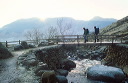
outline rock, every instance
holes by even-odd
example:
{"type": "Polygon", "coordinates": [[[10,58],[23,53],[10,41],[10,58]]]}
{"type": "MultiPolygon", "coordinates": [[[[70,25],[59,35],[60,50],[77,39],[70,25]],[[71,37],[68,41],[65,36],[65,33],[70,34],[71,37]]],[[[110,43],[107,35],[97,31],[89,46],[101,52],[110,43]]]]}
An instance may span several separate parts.
{"type": "Polygon", "coordinates": [[[1,44],[3,43],[0,43],[0,59],[3,59],[8,58],[13,56],[11,53],[11,51],[10,53],[6,47],[1,44]]]}
{"type": "Polygon", "coordinates": [[[14,49],[15,51],[22,50],[24,49],[22,45],[17,45],[13,47],[15,48],[14,49]]]}
{"type": "Polygon", "coordinates": [[[43,46],[47,46],[48,44],[48,42],[46,41],[41,42],[38,46],[39,47],[43,46]]]}
{"type": "Polygon", "coordinates": [[[48,45],[54,45],[54,43],[55,42],[52,41],[48,42],[48,45]]]}
{"type": "Polygon", "coordinates": [[[41,50],[36,50],[35,53],[34,53],[37,59],[44,62],[44,58],[47,53],[48,52],[45,52],[41,50]]]}
{"type": "Polygon", "coordinates": [[[22,41],[21,44],[22,45],[24,49],[28,49],[29,47],[26,41],[22,41]]]}
{"type": "Polygon", "coordinates": [[[58,75],[67,76],[68,75],[68,71],[63,69],[57,69],[56,72],[58,75]]]}
{"type": "Polygon", "coordinates": [[[23,60],[27,57],[22,57],[20,56],[19,55],[18,60],[23,60]]]}
{"type": "Polygon", "coordinates": [[[36,48],[36,46],[29,44],[28,43],[29,48],[36,48]]]}
{"type": "Polygon", "coordinates": [[[36,74],[36,76],[43,76],[41,75],[45,72],[48,72],[52,70],[39,70],[36,74]]]}
{"type": "Polygon", "coordinates": [[[32,66],[36,66],[38,63],[38,61],[34,59],[27,60],[26,57],[23,61],[22,59],[22,65],[29,67],[32,66]]]}
{"type": "Polygon", "coordinates": [[[72,61],[67,59],[65,59],[61,61],[62,68],[69,71],[70,70],[73,68],[77,67],[76,66],[75,62],[72,61]]]}
{"type": "Polygon", "coordinates": [[[66,77],[64,76],[57,75],[56,77],[58,82],[59,83],[68,83],[68,81],[66,77]]]}
{"type": "Polygon", "coordinates": [[[44,65],[38,66],[36,70],[35,69],[35,74],[36,74],[41,70],[49,70],[48,66],[45,64],[44,65]]]}
{"type": "Polygon", "coordinates": [[[41,83],[57,83],[57,79],[54,71],[47,71],[43,73],[41,77],[41,83]]]}
{"type": "Polygon", "coordinates": [[[29,65],[32,66],[36,66],[38,63],[38,61],[34,59],[30,59],[32,60],[28,60],[29,65]]]}
{"type": "Polygon", "coordinates": [[[101,65],[94,65],[96,66],[89,67],[86,72],[88,80],[89,79],[90,79],[98,81],[109,82],[116,83],[120,83],[125,79],[125,75],[123,71],[119,68],[107,66],[101,65]]]}
{"type": "Polygon", "coordinates": [[[99,54],[97,53],[95,53],[91,55],[91,60],[97,60],[97,57],[99,57],[99,54]]]}
{"type": "Polygon", "coordinates": [[[23,54],[18,57],[27,57],[29,55],[27,54],[23,54]]]}

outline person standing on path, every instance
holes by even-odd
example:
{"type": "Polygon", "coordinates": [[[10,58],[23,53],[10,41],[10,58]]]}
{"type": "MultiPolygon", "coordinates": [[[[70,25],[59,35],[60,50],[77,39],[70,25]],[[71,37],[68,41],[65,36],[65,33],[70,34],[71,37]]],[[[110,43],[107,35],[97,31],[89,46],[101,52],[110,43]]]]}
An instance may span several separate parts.
{"type": "Polygon", "coordinates": [[[99,28],[95,28],[97,27],[95,25],[94,28],[95,32],[94,30],[95,38],[95,42],[99,42],[98,36],[99,32],[99,28]]]}
{"type": "Polygon", "coordinates": [[[84,42],[85,44],[88,40],[87,35],[89,34],[89,30],[84,28],[83,27],[84,32],[83,36],[84,38],[84,42]]]}

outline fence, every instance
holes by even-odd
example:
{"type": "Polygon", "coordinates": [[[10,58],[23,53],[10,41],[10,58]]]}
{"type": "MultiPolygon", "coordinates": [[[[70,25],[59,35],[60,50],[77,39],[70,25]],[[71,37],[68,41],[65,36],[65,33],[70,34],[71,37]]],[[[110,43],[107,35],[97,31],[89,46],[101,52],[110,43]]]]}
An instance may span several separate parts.
{"type": "MultiPolygon", "coordinates": [[[[84,42],[84,40],[83,35],[62,35],[64,36],[60,35],[58,36],[57,37],[57,42],[60,43],[67,43],[74,42],[79,43],[84,42]]],[[[119,35],[97,35],[97,39],[98,39],[100,43],[106,42],[113,43],[117,42],[122,43],[123,43],[124,38],[123,37],[119,37],[119,35]]],[[[88,42],[94,43],[95,41],[95,39],[96,35],[89,35],[87,36],[88,42]]]]}
{"type": "MultiPolygon", "coordinates": [[[[37,41],[37,40],[23,40],[26,41],[28,43],[36,44],[40,43],[40,42],[44,41],[48,42],[48,43],[52,41],[53,42],[57,44],[62,43],[73,43],[74,42],[79,43],[83,43],[84,41],[83,35],[60,35],[56,36],[54,39],[42,39],[38,40],[38,42],[38,43],[36,43],[37,41]]],[[[120,42],[118,43],[123,43],[124,38],[122,36],[118,35],[98,35],[99,43],[107,42],[111,43],[120,42]]],[[[12,46],[18,44],[19,44],[23,41],[19,40],[17,41],[10,41],[2,42],[6,47],[10,47],[10,44],[12,46]]],[[[87,38],[88,38],[88,42],[90,42],[94,43],[95,41],[95,39],[96,35],[88,35],[87,38]]]]}

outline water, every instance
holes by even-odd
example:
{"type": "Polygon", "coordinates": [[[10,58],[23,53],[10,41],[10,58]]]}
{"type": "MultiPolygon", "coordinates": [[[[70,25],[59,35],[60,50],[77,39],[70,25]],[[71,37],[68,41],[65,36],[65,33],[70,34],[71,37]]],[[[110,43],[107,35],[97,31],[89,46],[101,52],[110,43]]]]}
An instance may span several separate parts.
{"type": "Polygon", "coordinates": [[[73,61],[76,63],[76,68],[72,70],[71,69],[71,73],[70,71],[67,77],[68,81],[68,83],[102,83],[104,82],[100,82],[87,79],[86,74],[85,74],[88,67],[90,67],[97,64],[101,64],[101,62],[99,61],[93,60],[86,59],[79,61],[77,60],[73,61]]]}

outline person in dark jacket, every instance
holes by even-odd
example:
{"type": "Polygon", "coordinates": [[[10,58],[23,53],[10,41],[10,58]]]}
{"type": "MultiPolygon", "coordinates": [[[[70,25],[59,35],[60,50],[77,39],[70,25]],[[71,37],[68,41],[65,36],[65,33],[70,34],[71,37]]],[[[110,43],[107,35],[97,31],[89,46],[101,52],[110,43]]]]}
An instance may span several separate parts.
{"type": "Polygon", "coordinates": [[[84,42],[85,44],[88,40],[87,35],[89,34],[89,30],[84,28],[83,27],[84,32],[83,36],[84,38],[84,42]]]}
{"type": "Polygon", "coordinates": [[[94,26],[95,34],[95,42],[98,42],[99,41],[98,36],[99,32],[99,28],[96,28],[96,26],[94,26]]]}

